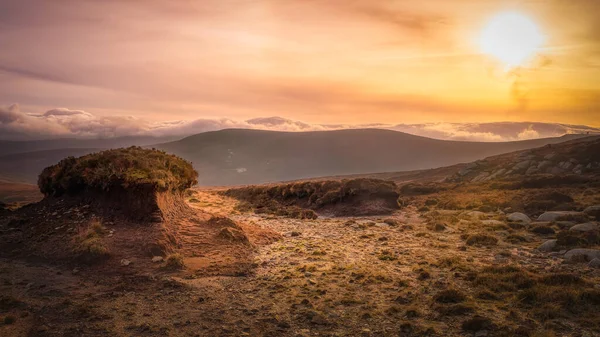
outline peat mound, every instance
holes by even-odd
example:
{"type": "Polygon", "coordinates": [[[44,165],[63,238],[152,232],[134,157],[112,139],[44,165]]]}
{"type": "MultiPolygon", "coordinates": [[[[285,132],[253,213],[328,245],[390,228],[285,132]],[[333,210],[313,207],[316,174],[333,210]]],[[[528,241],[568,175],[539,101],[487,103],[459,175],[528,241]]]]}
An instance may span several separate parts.
{"type": "Polygon", "coordinates": [[[251,186],[226,190],[223,194],[249,203],[257,213],[269,213],[279,215],[287,215],[292,217],[309,218],[317,217],[314,212],[325,215],[342,216],[356,216],[389,214],[398,209],[398,193],[396,184],[391,181],[367,178],[341,180],[309,181],[275,185],[261,186],[251,186]]]}
{"type": "Polygon", "coordinates": [[[88,274],[125,274],[155,272],[191,272],[197,275],[243,275],[251,272],[255,266],[253,260],[257,245],[268,244],[278,239],[277,233],[247,223],[237,223],[225,217],[215,217],[201,210],[190,207],[185,200],[189,187],[196,183],[197,174],[190,163],[172,155],[159,151],[132,147],[101,152],[77,158],[67,158],[55,165],[47,168],[40,174],[38,186],[45,197],[41,202],[27,205],[0,217],[0,257],[33,259],[73,268],[78,272],[81,265],[94,265],[88,274]]]}
{"type": "Polygon", "coordinates": [[[190,163],[178,157],[161,151],[131,147],[124,149],[115,149],[87,155],[79,158],[69,157],[43,170],[38,179],[38,186],[46,199],[75,198],[108,215],[120,215],[132,220],[143,221],[157,221],[190,211],[182,197],[185,190],[196,184],[197,173],[190,163]]]}

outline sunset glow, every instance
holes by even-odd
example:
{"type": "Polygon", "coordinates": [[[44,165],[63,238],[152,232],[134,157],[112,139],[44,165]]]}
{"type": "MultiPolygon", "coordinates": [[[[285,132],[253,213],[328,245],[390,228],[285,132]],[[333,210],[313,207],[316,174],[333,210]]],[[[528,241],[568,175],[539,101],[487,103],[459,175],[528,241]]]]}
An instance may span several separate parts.
{"type": "Polygon", "coordinates": [[[468,1],[431,0],[418,2],[361,0],[349,2],[338,0],[292,1],[259,0],[255,1],[220,0],[188,1],[58,1],[24,0],[3,2],[0,6],[0,105],[5,108],[17,103],[24,114],[39,115],[60,108],[80,111],[99,117],[137,118],[151,123],[178,123],[206,118],[231,118],[237,120],[274,116],[314,123],[403,123],[539,121],[600,126],[600,68],[599,1],[530,1],[508,8],[504,0],[468,1]]]}
{"type": "Polygon", "coordinates": [[[545,39],[536,24],[527,17],[519,13],[508,12],[499,14],[493,18],[482,32],[479,41],[482,51],[497,58],[510,68],[520,66],[531,59],[539,50],[545,39]]]}

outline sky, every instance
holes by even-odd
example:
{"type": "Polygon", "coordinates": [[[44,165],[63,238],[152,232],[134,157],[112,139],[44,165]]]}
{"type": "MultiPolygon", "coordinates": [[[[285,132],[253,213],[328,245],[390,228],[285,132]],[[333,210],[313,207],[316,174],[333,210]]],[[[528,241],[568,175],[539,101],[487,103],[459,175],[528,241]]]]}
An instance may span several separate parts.
{"type": "Polygon", "coordinates": [[[213,0],[189,1],[125,0],[1,0],[0,9],[0,133],[34,132],[120,135],[138,132],[140,125],[153,129],[192,124],[196,121],[243,121],[272,116],[316,125],[419,124],[485,123],[504,121],[527,121],[600,126],[600,0],[424,0],[420,1],[330,0],[213,0]],[[482,34],[494,18],[503,13],[517,13],[532,21],[543,37],[543,43],[521,64],[511,65],[481,49],[482,34]]]}

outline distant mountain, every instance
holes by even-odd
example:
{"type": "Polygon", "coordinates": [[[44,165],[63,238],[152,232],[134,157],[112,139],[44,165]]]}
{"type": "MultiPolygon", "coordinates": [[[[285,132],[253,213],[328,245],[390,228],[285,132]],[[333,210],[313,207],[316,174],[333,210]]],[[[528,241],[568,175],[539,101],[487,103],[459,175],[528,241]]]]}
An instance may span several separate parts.
{"type": "Polygon", "coordinates": [[[45,167],[55,164],[66,157],[73,156],[78,157],[83,155],[101,150],[102,149],[75,149],[61,149],[12,154],[8,155],[0,156],[0,179],[13,182],[36,184],[38,176],[45,167]]]}
{"type": "MultiPolygon", "coordinates": [[[[199,173],[199,184],[207,186],[255,184],[327,176],[406,171],[435,168],[473,161],[498,154],[539,147],[582,137],[578,135],[569,135],[561,137],[511,142],[470,142],[439,140],[416,136],[396,131],[375,129],[362,129],[304,132],[283,132],[240,129],[229,129],[194,135],[178,141],[149,145],[178,155],[192,162],[199,173]]],[[[37,183],[37,177],[42,170],[68,156],[80,156],[108,148],[107,143],[101,143],[101,148],[67,148],[0,155],[0,178],[16,182],[37,183]]],[[[22,142],[17,142],[16,146],[23,150],[22,142]]],[[[74,144],[70,142],[72,146],[87,144],[74,144]]],[[[112,143],[115,147],[120,143],[112,143]]]]}
{"type": "Polygon", "coordinates": [[[32,152],[48,150],[65,149],[92,149],[103,148],[105,149],[126,147],[134,145],[137,146],[144,146],[159,143],[167,142],[179,139],[182,137],[163,137],[141,136],[131,136],[129,137],[86,139],[67,138],[43,140],[23,141],[14,141],[0,140],[0,156],[12,154],[32,152]]]}
{"type": "Polygon", "coordinates": [[[199,185],[230,185],[251,184],[300,179],[313,177],[414,170],[433,168],[468,162],[503,153],[532,148],[562,142],[582,136],[568,135],[562,137],[509,142],[468,142],[437,140],[389,130],[371,129],[361,129],[306,132],[282,132],[241,129],[230,129],[219,131],[202,133],[173,142],[152,146],[191,160],[199,173],[199,185]]]}

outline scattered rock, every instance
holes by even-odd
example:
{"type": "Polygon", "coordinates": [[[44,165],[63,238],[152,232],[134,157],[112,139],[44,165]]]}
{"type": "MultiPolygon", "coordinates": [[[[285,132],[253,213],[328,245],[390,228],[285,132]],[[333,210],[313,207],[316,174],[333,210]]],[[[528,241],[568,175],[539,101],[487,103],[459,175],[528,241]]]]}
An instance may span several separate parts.
{"type": "Polygon", "coordinates": [[[435,230],[433,231],[438,231],[438,232],[446,230],[446,226],[445,225],[440,223],[436,223],[433,229],[435,230]]]}
{"type": "Polygon", "coordinates": [[[165,259],[161,256],[155,256],[152,258],[152,262],[157,263],[161,262],[165,259]]]}
{"type": "Polygon", "coordinates": [[[239,242],[245,244],[250,244],[248,237],[246,236],[244,232],[238,229],[229,227],[223,227],[217,235],[218,238],[226,240],[232,242],[239,242]]]}
{"type": "Polygon", "coordinates": [[[555,239],[551,240],[548,240],[542,244],[538,247],[538,250],[544,252],[550,252],[554,250],[557,246],[557,240],[555,239]]]}
{"type": "Polygon", "coordinates": [[[600,219],[600,205],[593,205],[595,206],[590,206],[588,207],[583,211],[586,215],[591,216],[596,218],[596,220],[600,219]]]}
{"type": "Polygon", "coordinates": [[[582,232],[595,231],[600,229],[600,227],[597,223],[591,222],[587,222],[589,223],[578,224],[570,228],[571,231],[578,231],[582,232]]]}
{"type": "Polygon", "coordinates": [[[480,211],[471,211],[464,213],[465,216],[474,220],[479,220],[487,217],[485,213],[480,211]]]}
{"type": "Polygon", "coordinates": [[[527,223],[527,224],[531,222],[531,219],[526,214],[518,212],[514,212],[507,215],[507,220],[509,221],[516,222],[527,223]]]}
{"type": "Polygon", "coordinates": [[[595,259],[600,259],[600,250],[592,249],[584,249],[578,248],[580,249],[574,249],[567,251],[564,257],[567,261],[574,262],[581,261],[582,257],[585,261],[591,261],[595,259]]]}
{"type": "Polygon", "coordinates": [[[384,223],[390,226],[398,226],[399,224],[399,222],[397,220],[393,219],[389,218],[391,219],[386,219],[385,218],[384,223]]]}
{"type": "Polygon", "coordinates": [[[531,165],[531,161],[530,160],[527,160],[520,162],[513,166],[512,171],[518,172],[521,171],[525,171],[531,165]]]}
{"type": "Polygon", "coordinates": [[[483,220],[482,223],[483,225],[490,226],[505,226],[505,223],[501,221],[497,220],[483,220]]]}
{"type": "Polygon", "coordinates": [[[600,269],[600,258],[594,258],[589,262],[588,266],[592,268],[600,269]]]}
{"type": "Polygon", "coordinates": [[[540,215],[537,219],[537,221],[547,221],[549,222],[561,220],[568,220],[574,218],[578,218],[586,214],[585,213],[568,211],[549,211],[551,212],[546,212],[540,215]]]}

